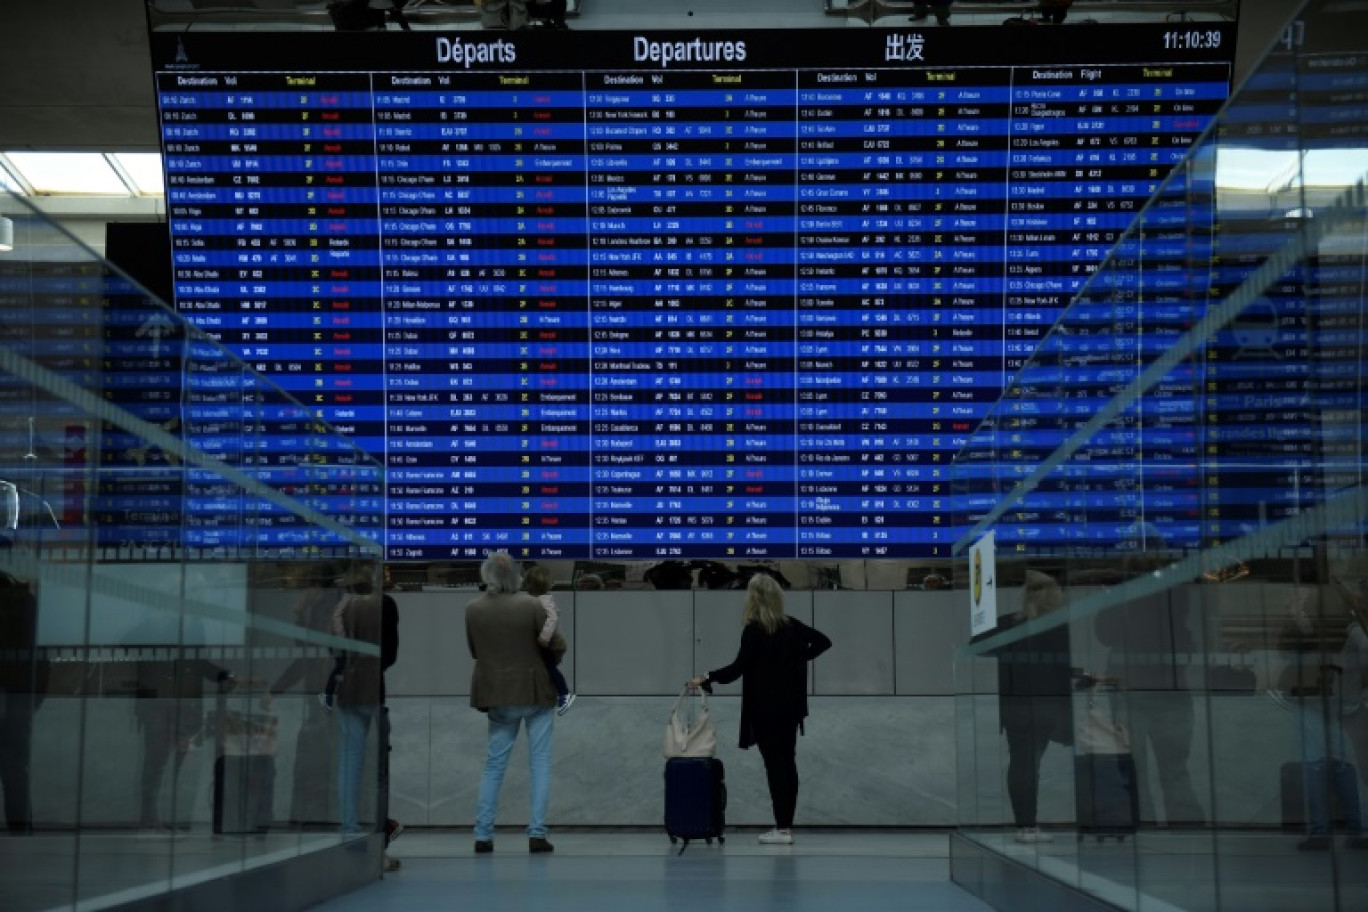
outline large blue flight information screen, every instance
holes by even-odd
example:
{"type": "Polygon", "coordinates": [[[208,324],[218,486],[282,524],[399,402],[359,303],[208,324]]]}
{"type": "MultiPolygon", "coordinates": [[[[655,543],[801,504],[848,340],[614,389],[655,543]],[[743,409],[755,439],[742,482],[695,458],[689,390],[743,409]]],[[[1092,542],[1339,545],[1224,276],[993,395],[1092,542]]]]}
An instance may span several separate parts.
{"type": "Polygon", "coordinates": [[[1233,26],[1206,25],[1195,42],[1156,25],[1081,28],[702,32],[444,33],[153,34],[177,309],[386,465],[386,551],[391,560],[474,559],[497,547],[531,559],[781,558],[949,556],[953,540],[949,462],[1110,247],[1219,109],[1230,89],[1233,26]]]}

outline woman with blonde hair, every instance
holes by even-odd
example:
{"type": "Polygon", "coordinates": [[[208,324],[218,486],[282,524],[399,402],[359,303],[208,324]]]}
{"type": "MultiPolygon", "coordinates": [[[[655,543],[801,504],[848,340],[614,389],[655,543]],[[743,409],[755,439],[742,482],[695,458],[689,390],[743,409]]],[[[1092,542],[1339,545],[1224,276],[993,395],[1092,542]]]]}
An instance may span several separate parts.
{"type": "Polygon", "coordinates": [[[760,836],[760,843],[785,845],[793,843],[792,829],[799,784],[796,762],[796,738],[808,713],[806,664],[831,647],[831,641],[819,631],[784,613],[782,589],[772,576],[759,572],[748,582],[740,649],[733,663],[687,681],[689,687],[702,687],[711,694],[711,684],[727,684],[742,678],[742,698],[739,747],[744,750],[756,744],[764,761],[776,827],[760,836]]]}

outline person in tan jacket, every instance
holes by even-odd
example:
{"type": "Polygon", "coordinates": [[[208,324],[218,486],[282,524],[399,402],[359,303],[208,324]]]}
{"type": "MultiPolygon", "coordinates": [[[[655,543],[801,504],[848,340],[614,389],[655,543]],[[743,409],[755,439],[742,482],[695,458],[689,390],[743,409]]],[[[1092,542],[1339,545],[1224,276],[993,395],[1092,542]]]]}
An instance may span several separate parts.
{"type": "MultiPolygon", "coordinates": [[[[480,786],[474,831],[476,853],[492,852],[499,791],[520,726],[526,725],[529,743],[530,788],[529,851],[535,853],[554,851],[547,837],[546,816],[549,801],[553,724],[557,694],[546,669],[538,636],[548,618],[540,601],[522,590],[522,575],[514,559],[505,552],[494,552],[480,566],[485,592],[466,607],[466,628],[468,647],[475,662],[471,684],[471,706],[488,713],[488,736],[487,755],[480,786]]],[[[558,660],[565,652],[565,641],[557,631],[549,647],[558,660]]]]}

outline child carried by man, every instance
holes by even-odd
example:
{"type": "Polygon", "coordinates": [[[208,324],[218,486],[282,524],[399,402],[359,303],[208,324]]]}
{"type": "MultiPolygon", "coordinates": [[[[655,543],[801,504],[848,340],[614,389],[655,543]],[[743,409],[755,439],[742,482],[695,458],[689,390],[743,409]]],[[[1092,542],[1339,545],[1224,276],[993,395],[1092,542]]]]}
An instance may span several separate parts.
{"type": "Polygon", "coordinates": [[[543,567],[534,565],[524,573],[524,585],[527,592],[538,598],[546,611],[547,619],[538,636],[538,642],[543,651],[543,656],[550,679],[557,692],[557,715],[564,715],[576,699],[576,695],[570,692],[565,678],[548,647],[557,628],[559,616],[554,598],[550,593],[553,583],[550,572],[543,567]]]}

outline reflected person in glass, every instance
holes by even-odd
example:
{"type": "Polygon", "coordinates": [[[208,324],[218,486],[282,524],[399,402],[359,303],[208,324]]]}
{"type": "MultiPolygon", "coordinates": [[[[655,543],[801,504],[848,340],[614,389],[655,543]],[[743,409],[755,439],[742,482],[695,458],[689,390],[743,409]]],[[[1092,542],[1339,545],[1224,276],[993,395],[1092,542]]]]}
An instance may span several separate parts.
{"type": "MultiPolygon", "coordinates": [[[[336,693],[340,732],[338,768],[338,791],[342,835],[347,836],[361,834],[359,806],[366,747],[370,727],[381,715],[385,697],[383,673],[397,658],[397,612],[389,609],[382,594],[374,590],[373,570],[362,568],[349,579],[351,594],[342,601],[336,612],[335,632],[344,637],[379,647],[379,656],[349,651],[344,656],[336,693]]],[[[385,751],[387,744],[382,730],[380,748],[385,751]]]]}
{"type": "MultiPolygon", "coordinates": [[[[1140,823],[1158,823],[1159,815],[1155,790],[1162,791],[1163,819],[1170,829],[1203,827],[1207,815],[1193,783],[1192,762],[1196,716],[1193,694],[1193,670],[1202,668],[1187,592],[1169,591],[1107,608],[1098,614],[1093,627],[1098,641],[1108,648],[1107,673],[1122,682],[1125,692],[1114,699],[1124,702],[1137,774],[1140,823]]],[[[1135,563],[1128,557],[1128,567],[1133,570],[1135,563]]]]}
{"type": "MultiPolygon", "coordinates": [[[[135,716],[142,740],[143,752],[140,779],[140,826],[147,830],[185,830],[190,828],[194,810],[191,802],[201,771],[195,763],[186,763],[193,745],[201,742],[204,735],[206,682],[214,682],[219,699],[236,686],[234,675],[225,668],[201,656],[198,647],[167,644],[197,644],[205,641],[202,626],[198,619],[166,611],[149,609],[145,618],[124,639],[139,657],[136,667],[135,692],[135,716]],[[167,797],[162,794],[168,764],[172,769],[167,797]]],[[[216,710],[215,722],[223,722],[216,710]]]]}
{"type": "Polygon", "coordinates": [[[1363,835],[1362,811],[1355,770],[1346,758],[1345,730],[1340,717],[1340,665],[1328,659],[1332,652],[1322,624],[1317,623],[1321,605],[1316,589],[1298,586],[1285,600],[1287,615],[1279,634],[1278,647],[1287,660],[1279,679],[1278,689],[1293,699],[1300,738],[1300,783],[1304,791],[1308,824],[1307,835],[1296,847],[1301,851],[1322,851],[1330,849],[1332,797],[1342,811],[1350,848],[1368,847],[1363,835]]]}
{"type": "MultiPolygon", "coordinates": [[[[1360,783],[1360,802],[1368,791],[1368,597],[1362,581],[1356,589],[1336,578],[1335,585],[1340,592],[1350,616],[1345,643],[1340,655],[1340,683],[1342,690],[1341,710],[1343,727],[1352,747],[1360,783]]],[[[1368,841],[1360,837],[1358,848],[1368,848],[1368,841]]]]}
{"type": "MultiPolygon", "coordinates": [[[[335,823],[336,779],[336,739],[332,722],[325,709],[314,696],[323,690],[333,668],[333,658],[317,655],[314,646],[305,640],[298,644],[299,655],[281,672],[262,699],[262,707],[269,710],[274,699],[298,686],[309,698],[303,702],[303,718],[296,738],[290,802],[290,822],[301,826],[335,823]]],[[[335,612],[344,594],[338,586],[339,567],[325,560],[308,568],[293,609],[293,623],[302,630],[331,633],[335,612]]]]}
{"type": "MultiPolygon", "coordinates": [[[[1052,836],[1038,827],[1038,797],[1041,761],[1051,741],[1068,747],[1073,744],[1071,648],[1068,623],[1061,624],[999,647],[986,654],[998,658],[999,696],[999,723],[1008,747],[1007,788],[1018,842],[1029,844],[1051,841],[1052,836]]],[[[1051,576],[1032,570],[1026,570],[1022,612],[1004,621],[999,629],[1008,629],[1035,619],[1064,605],[1063,591],[1051,576]]]]}

